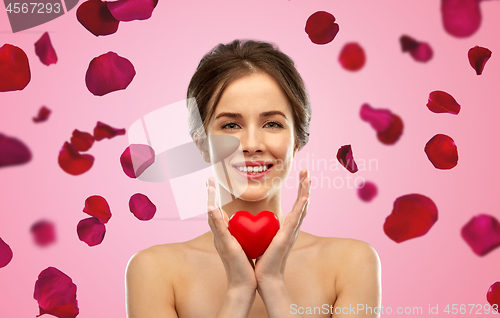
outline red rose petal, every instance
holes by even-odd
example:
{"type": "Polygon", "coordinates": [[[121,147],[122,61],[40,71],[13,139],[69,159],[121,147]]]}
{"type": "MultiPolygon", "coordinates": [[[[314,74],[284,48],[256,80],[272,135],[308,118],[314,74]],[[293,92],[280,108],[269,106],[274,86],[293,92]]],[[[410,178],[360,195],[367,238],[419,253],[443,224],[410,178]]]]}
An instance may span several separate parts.
{"type": "Polygon", "coordinates": [[[76,129],[72,132],[71,143],[73,147],[76,151],[86,151],[90,149],[94,142],[94,138],[92,134],[86,132],[82,132],[76,129]]]}
{"type": "Polygon", "coordinates": [[[42,36],[35,44],[35,52],[38,57],[39,57],[41,62],[47,66],[51,64],[56,64],[57,60],[57,56],[55,51],[52,45],[48,32],[45,32],[42,36]]]}
{"type": "Polygon", "coordinates": [[[424,150],[434,167],[438,169],[450,169],[456,166],[458,161],[458,154],[457,147],[453,139],[447,135],[441,134],[437,134],[429,140],[425,146],[424,150]]]}
{"type": "Polygon", "coordinates": [[[83,211],[88,214],[97,218],[100,222],[104,224],[108,222],[112,215],[110,209],[109,205],[104,197],[97,195],[87,197],[83,211]]]}
{"type": "Polygon", "coordinates": [[[30,83],[31,76],[28,58],[24,51],[18,47],[8,44],[4,44],[0,49],[0,92],[5,92],[9,91],[22,90],[30,83]]]}
{"type": "Polygon", "coordinates": [[[110,126],[99,121],[98,121],[95,128],[94,129],[93,134],[96,141],[99,141],[105,138],[110,139],[118,135],[124,135],[126,131],[123,127],[123,129],[117,129],[110,126]]]}
{"type": "Polygon", "coordinates": [[[443,91],[432,91],[429,95],[427,106],[429,110],[435,113],[442,113],[459,114],[461,107],[451,95],[443,91]]]}
{"type": "Polygon", "coordinates": [[[44,314],[49,314],[61,318],[75,318],[79,313],[78,302],[76,299],[77,286],[72,282],[71,278],[56,268],[52,267],[48,267],[40,273],[36,282],[33,296],[38,302],[40,314],[35,317],[38,317],[44,314]]]}
{"type": "Polygon", "coordinates": [[[54,224],[52,222],[45,220],[41,220],[31,225],[30,232],[32,233],[35,243],[40,246],[46,246],[51,244],[56,241],[55,228],[54,224]]]}
{"type": "Polygon", "coordinates": [[[410,54],[413,58],[415,60],[419,62],[426,62],[430,60],[433,56],[433,51],[431,47],[428,43],[424,42],[420,42],[416,49],[412,50],[410,54]]]}
{"type": "Polygon", "coordinates": [[[154,163],[155,159],[155,150],[148,145],[138,144],[130,144],[124,151],[120,157],[121,166],[125,174],[131,178],[136,178],[140,176],[148,167],[154,163]]]}
{"type": "Polygon", "coordinates": [[[13,253],[12,250],[9,245],[4,242],[2,238],[0,238],[0,268],[2,268],[9,264],[13,257],[13,253]]]}
{"type": "Polygon", "coordinates": [[[65,142],[62,148],[59,153],[58,160],[59,166],[67,173],[73,175],[79,175],[84,173],[88,171],[92,166],[94,162],[94,157],[89,154],[81,154],[73,148],[72,144],[65,142]]]}
{"type": "Polygon", "coordinates": [[[385,233],[389,238],[398,243],[411,239],[425,235],[438,219],[438,212],[435,203],[429,198],[420,194],[409,194],[397,198],[394,202],[392,213],[386,218],[383,228],[385,233]]]}
{"type": "Polygon", "coordinates": [[[327,12],[323,11],[318,11],[313,14],[308,18],[306,22],[305,31],[308,35],[311,41],[316,44],[326,44],[332,41],[335,37],[339,31],[339,25],[335,23],[335,17],[331,14],[327,12]]]}
{"type": "Polygon", "coordinates": [[[93,246],[98,245],[103,241],[105,235],[106,229],[104,224],[100,222],[98,218],[94,217],[91,217],[86,219],[82,219],[77,226],[77,233],[80,240],[88,244],[89,248],[93,246]]]}
{"type": "Polygon", "coordinates": [[[351,148],[351,145],[345,145],[341,147],[340,147],[337,153],[337,158],[340,163],[349,171],[352,173],[358,172],[358,168],[354,160],[351,148]]]}
{"type": "Polygon", "coordinates": [[[466,224],[461,228],[461,236],[478,256],[484,256],[496,248],[500,246],[500,224],[497,219],[492,216],[484,214],[480,214],[475,216],[466,224]]]}
{"type": "Polygon", "coordinates": [[[119,0],[112,2],[107,2],[108,9],[115,18],[120,21],[144,20],[150,18],[154,9],[156,5],[157,1],[151,0],[119,0]]]}
{"type": "Polygon", "coordinates": [[[51,110],[46,107],[47,106],[42,106],[39,110],[37,116],[38,117],[33,117],[33,121],[36,123],[42,122],[46,121],[51,113],[51,110]]]}
{"type": "Polygon", "coordinates": [[[358,188],[357,191],[358,196],[362,201],[369,202],[377,195],[378,191],[377,187],[374,183],[369,181],[365,181],[363,187],[358,188]]]}
{"type": "Polygon", "coordinates": [[[393,115],[393,120],[387,129],[383,131],[380,131],[377,133],[377,137],[380,142],[387,145],[391,145],[396,143],[402,135],[404,126],[402,121],[400,117],[398,115],[394,114],[393,115]]]}
{"type": "Polygon", "coordinates": [[[468,57],[470,64],[476,71],[476,75],[481,75],[484,67],[486,63],[491,56],[492,52],[488,49],[483,47],[476,46],[472,48],[468,51],[468,57]]]}
{"type": "Polygon", "coordinates": [[[88,90],[93,94],[97,96],[102,96],[114,91],[126,89],[133,79],[136,73],[133,65],[129,60],[120,56],[113,52],[109,52],[92,59],[87,70],[85,80],[88,90]]]}
{"type": "Polygon", "coordinates": [[[79,22],[89,31],[96,36],[114,34],[117,30],[119,25],[119,21],[112,15],[108,8],[107,2],[99,0],[88,0],[80,5],[77,10],[76,15],[79,22]]]}
{"type": "Polygon", "coordinates": [[[498,313],[500,309],[500,281],[491,285],[487,293],[487,300],[490,304],[494,313],[498,313]]]}
{"type": "Polygon", "coordinates": [[[394,119],[392,118],[394,117],[391,111],[387,109],[377,109],[373,108],[368,104],[366,103],[362,105],[360,112],[360,116],[363,121],[369,122],[372,127],[377,131],[380,132],[384,131],[389,128],[394,119]]]}
{"type": "Polygon", "coordinates": [[[147,196],[140,193],[137,193],[130,197],[129,206],[130,210],[134,215],[137,219],[145,221],[149,220],[153,218],[156,212],[156,207],[150,200],[147,196]]]}
{"type": "Polygon", "coordinates": [[[0,168],[7,166],[23,164],[28,162],[31,160],[32,156],[31,152],[27,146],[21,141],[16,138],[7,136],[1,133],[0,134],[0,168]]]}
{"type": "Polygon", "coordinates": [[[400,42],[402,49],[403,52],[410,52],[414,50],[419,46],[419,42],[412,38],[412,37],[405,35],[404,35],[400,37],[400,42]]]}
{"type": "Polygon", "coordinates": [[[442,19],[445,31],[449,34],[456,37],[461,38],[467,37],[475,33],[479,28],[482,20],[479,4],[480,0],[441,0],[441,11],[442,19]]]}
{"type": "Polygon", "coordinates": [[[363,48],[357,43],[353,42],[350,43],[346,43],[342,49],[339,56],[339,61],[343,68],[350,71],[357,71],[361,69],[364,65],[366,61],[366,56],[363,48]]]}

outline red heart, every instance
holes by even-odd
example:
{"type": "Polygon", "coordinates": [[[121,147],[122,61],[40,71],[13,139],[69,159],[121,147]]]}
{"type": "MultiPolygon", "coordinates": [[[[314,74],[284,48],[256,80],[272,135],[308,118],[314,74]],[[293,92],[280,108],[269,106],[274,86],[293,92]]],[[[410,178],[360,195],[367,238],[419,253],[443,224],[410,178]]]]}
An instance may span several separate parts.
{"type": "Polygon", "coordinates": [[[261,211],[255,216],[247,211],[237,211],[230,219],[228,225],[228,230],[237,240],[248,257],[255,259],[263,254],[280,228],[280,224],[278,218],[273,212],[267,211],[261,211]]]}

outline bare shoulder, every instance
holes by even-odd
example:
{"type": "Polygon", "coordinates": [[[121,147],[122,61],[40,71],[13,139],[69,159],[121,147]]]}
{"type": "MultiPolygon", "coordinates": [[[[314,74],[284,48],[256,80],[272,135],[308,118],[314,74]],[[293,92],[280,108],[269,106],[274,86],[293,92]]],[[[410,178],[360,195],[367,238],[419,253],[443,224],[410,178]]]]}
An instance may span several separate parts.
{"type": "Polygon", "coordinates": [[[348,262],[366,261],[371,263],[375,262],[379,262],[379,258],[377,253],[375,249],[368,243],[360,240],[348,238],[326,237],[323,240],[323,247],[325,252],[329,256],[331,256],[343,263],[348,262]]]}

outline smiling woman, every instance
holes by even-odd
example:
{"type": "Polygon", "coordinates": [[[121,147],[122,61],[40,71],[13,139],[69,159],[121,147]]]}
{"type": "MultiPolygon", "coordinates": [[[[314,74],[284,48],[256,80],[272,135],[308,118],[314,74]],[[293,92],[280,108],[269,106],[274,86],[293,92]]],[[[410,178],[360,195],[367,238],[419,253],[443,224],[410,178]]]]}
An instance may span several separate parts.
{"type": "Polygon", "coordinates": [[[207,183],[207,208],[210,231],[187,242],[156,245],[135,254],[128,263],[126,275],[127,318],[165,317],[232,317],[378,317],[381,300],[380,261],[377,254],[368,243],[351,239],[319,237],[299,230],[307,213],[311,180],[306,169],[300,172],[300,183],[295,203],[284,219],[281,207],[282,184],[288,177],[295,154],[308,142],[311,111],[304,84],[291,59],[272,45],[264,42],[236,40],[226,45],[221,44],[203,57],[189,85],[187,97],[197,102],[188,104],[190,114],[190,132],[205,161],[213,163],[217,148],[208,136],[232,136],[239,139],[244,158],[230,157],[226,159],[229,168],[226,174],[214,167],[216,179],[210,178],[207,183]],[[254,260],[249,258],[228,229],[229,218],[241,209],[255,215],[264,210],[272,211],[280,223],[280,228],[263,255],[254,260]],[[218,203],[218,197],[230,196],[234,199],[221,207],[218,203]],[[310,312],[300,311],[296,308],[321,308],[325,310],[310,312]],[[367,310],[345,312],[344,308],[360,308],[361,303],[367,310]],[[231,180],[231,187],[227,187],[226,176],[231,180]]]}

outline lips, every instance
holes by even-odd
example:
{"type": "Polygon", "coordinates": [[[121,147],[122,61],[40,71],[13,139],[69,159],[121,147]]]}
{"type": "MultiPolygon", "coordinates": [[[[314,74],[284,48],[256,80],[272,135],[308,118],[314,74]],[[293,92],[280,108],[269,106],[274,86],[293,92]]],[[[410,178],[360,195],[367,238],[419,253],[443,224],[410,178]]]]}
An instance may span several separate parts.
{"type": "Polygon", "coordinates": [[[254,162],[256,161],[252,162],[246,162],[238,163],[233,165],[233,169],[241,176],[250,179],[258,179],[263,177],[267,175],[274,166],[272,163],[261,161],[254,162]],[[242,167],[266,167],[266,169],[256,173],[251,172],[251,173],[239,170],[242,167]]]}

